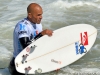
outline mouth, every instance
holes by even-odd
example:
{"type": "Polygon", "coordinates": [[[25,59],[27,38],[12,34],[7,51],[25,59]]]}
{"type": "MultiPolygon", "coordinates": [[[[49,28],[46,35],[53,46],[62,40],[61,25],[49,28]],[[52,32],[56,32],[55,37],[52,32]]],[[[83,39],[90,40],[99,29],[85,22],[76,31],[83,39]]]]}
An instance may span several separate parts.
{"type": "Polygon", "coordinates": [[[41,20],[42,19],[38,20],[38,23],[42,22],[41,21],[41,20]]]}

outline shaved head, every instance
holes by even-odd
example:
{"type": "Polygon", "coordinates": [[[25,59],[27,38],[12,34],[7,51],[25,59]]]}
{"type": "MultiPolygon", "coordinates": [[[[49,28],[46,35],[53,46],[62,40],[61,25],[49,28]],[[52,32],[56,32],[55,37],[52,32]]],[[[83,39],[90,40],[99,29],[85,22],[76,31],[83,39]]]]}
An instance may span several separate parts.
{"type": "Polygon", "coordinates": [[[35,11],[35,10],[40,8],[41,9],[42,9],[40,5],[36,3],[31,3],[27,8],[27,13],[30,13],[35,11]]]}
{"type": "Polygon", "coordinates": [[[29,6],[27,8],[28,19],[33,23],[38,23],[38,25],[41,21],[43,12],[42,9],[42,8],[39,4],[35,3],[33,3],[29,4],[29,6]]]}

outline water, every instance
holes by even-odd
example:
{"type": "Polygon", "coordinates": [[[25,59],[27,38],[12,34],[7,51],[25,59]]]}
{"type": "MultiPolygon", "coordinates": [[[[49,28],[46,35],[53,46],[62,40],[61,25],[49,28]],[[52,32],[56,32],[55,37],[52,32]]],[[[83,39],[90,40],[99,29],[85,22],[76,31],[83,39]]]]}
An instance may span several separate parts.
{"type": "MultiPolygon", "coordinates": [[[[53,30],[66,26],[73,24],[78,24],[83,23],[90,24],[97,28],[98,29],[98,33],[97,38],[95,43],[89,52],[83,57],[79,60],[72,64],[61,69],[60,71],[56,72],[50,72],[43,75],[100,75],[100,49],[99,51],[100,45],[100,9],[100,0],[24,0],[26,1],[20,0],[0,0],[0,68],[4,68],[8,66],[10,58],[11,58],[13,50],[13,40],[12,35],[15,24],[20,20],[27,16],[26,9],[29,3],[30,4],[31,2],[35,2],[40,4],[43,8],[44,14],[43,12],[43,17],[42,22],[44,29],[48,28],[53,30]]],[[[10,74],[7,68],[5,69],[0,69],[0,75],[10,75],[10,74]]]]}

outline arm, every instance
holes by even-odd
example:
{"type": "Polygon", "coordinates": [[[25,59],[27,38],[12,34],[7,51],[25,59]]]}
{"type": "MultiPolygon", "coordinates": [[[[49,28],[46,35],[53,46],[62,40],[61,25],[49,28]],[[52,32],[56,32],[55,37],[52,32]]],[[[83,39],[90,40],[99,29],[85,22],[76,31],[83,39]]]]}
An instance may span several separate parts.
{"type": "Polygon", "coordinates": [[[53,31],[47,29],[45,30],[44,30],[33,38],[36,40],[44,35],[52,36],[53,31]]]}
{"type": "MultiPolygon", "coordinates": [[[[31,40],[30,41],[28,37],[21,37],[23,38],[19,38],[19,40],[23,48],[24,48],[31,44],[32,43],[31,40]]],[[[47,29],[45,30],[44,30],[36,36],[33,38],[36,40],[44,35],[52,36],[53,31],[47,29]]]]}
{"type": "Polygon", "coordinates": [[[27,47],[30,43],[31,45],[31,42],[28,37],[21,37],[23,38],[19,38],[19,40],[23,48],[27,47]]]}
{"type": "Polygon", "coordinates": [[[40,32],[39,34],[34,37],[35,41],[36,40],[39,38],[43,36],[40,32]]]}
{"type": "MultiPolygon", "coordinates": [[[[23,48],[24,48],[31,44],[32,43],[31,40],[30,41],[28,37],[21,37],[23,38],[19,38],[19,40],[23,48]]],[[[42,37],[42,34],[40,32],[38,35],[33,38],[36,40],[41,37],[42,37]]]]}
{"type": "MultiPolygon", "coordinates": [[[[31,40],[30,41],[28,37],[21,37],[23,38],[19,38],[19,40],[23,48],[24,48],[31,44],[32,43],[31,40]]],[[[40,32],[38,35],[33,38],[36,40],[41,37],[42,37],[42,34],[40,32]]]]}

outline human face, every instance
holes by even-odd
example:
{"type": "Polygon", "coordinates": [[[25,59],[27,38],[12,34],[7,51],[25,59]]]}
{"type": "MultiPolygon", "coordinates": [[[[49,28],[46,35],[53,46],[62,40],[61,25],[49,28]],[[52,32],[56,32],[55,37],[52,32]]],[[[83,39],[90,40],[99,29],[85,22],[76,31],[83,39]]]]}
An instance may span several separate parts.
{"type": "Polygon", "coordinates": [[[38,8],[40,7],[36,8],[37,9],[33,10],[33,12],[29,13],[29,17],[31,22],[34,23],[40,24],[40,23],[42,19],[42,15],[43,13],[42,8],[38,8]]]}

